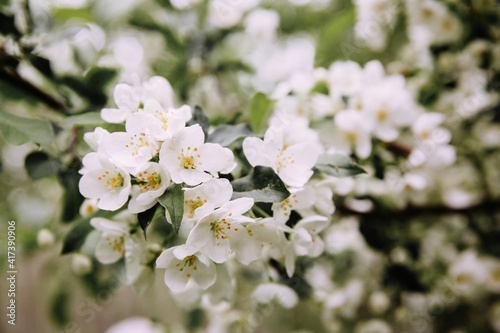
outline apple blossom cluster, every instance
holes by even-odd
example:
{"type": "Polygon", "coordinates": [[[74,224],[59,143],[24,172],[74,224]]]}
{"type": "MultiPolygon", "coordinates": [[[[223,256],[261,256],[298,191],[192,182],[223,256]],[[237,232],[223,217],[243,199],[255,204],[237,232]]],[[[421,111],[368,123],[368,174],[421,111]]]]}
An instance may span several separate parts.
{"type": "Polygon", "coordinates": [[[334,209],[331,190],[319,181],[312,181],[313,169],[323,149],[317,134],[308,128],[307,122],[297,118],[292,126],[275,120],[262,138],[248,137],[242,143],[243,152],[251,166],[270,168],[288,195],[279,200],[263,201],[272,202],[272,217],[256,218],[252,210],[254,199],[243,194],[235,198],[230,180],[219,176],[231,172],[236,166],[232,150],[207,141],[200,123],[189,124],[192,114],[190,106],[174,107],[170,83],[159,77],[154,77],[138,86],[119,84],[115,87],[114,97],[117,108],[104,108],[101,117],[111,123],[125,122],[125,131],[111,133],[100,127],[85,135],[85,140],[94,151],[87,154],[82,161],[80,192],[88,199],[82,207],[83,214],[94,211],[93,205],[102,210],[120,212],[112,219],[94,217],[89,222],[102,236],[96,247],[96,257],[101,263],[109,264],[125,258],[128,283],[132,283],[146,270],[141,261],[146,255],[142,252],[157,253],[156,266],[165,269],[165,283],[174,294],[208,290],[216,299],[226,297],[224,291],[231,283],[226,261],[234,259],[245,266],[257,261],[267,262],[271,259],[284,261],[289,277],[294,273],[296,256],[318,257],[325,247],[319,235],[329,224],[334,209]],[[137,226],[132,214],[140,214],[160,204],[165,205],[166,219],[175,226],[176,212],[163,202],[162,198],[171,193],[177,185],[182,189],[173,196],[173,201],[180,200],[182,215],[178,226],[179,237],[185,241],[164,251],[146,246],[136,232],[137,226]],[[300,212],[301,219],[292,227],[286,225],[293,211],[300,212]]]}
{"type": "MultiPolygon", "coordinates": [[[[268,170],[282,186],[281,197],[261,197],[239,189],[237,184],[246,177],[229,182],[241,172],[242,157],[236,158],[231,150],[209,140],[200,124],[191,122],[193,115],[190,106],[174,107],[171,85],[165,79],[154,77],[140,85],[118,84],[113,92],[117,108],[104,108],[100,116],[108,122],[116,123],[125,122],[125,132],[109,132],[99,127],[84,137],[94,151],[84,156],[80,191],[87,198],[93,200],[99,209],[113,211],[127,208],[111,220],[98,217],[91,219],[91,225],[103,235],[96,249],[96,258],[103,263],[113,263],[124,256],[127,270],[127,282],[133,284],[157,256],[155,267],[165,269],[165,283],[179,303],[196,303],[205,293],[212,302],[231,299],[232,261],[247,266],[261,265],[284,270],[289,277],[294,276],[297,261],[306,258],[318,258],[326,251],[325,238],[335,237],[331,224],[334,210],[333,193],[345,195],[354,190],[352,178],[340,178],[335,172],[343,167],[339,158],[350,165],[349,153],[362,161],[373,154],[372,141],[389,144],[400,138],[402,131],[408,131],[416,144],[412,151],[406,154],[413,170],[402,170],[405,184],[419,190],[426,187],[425,171],[449,165],[454,159],[454,150],[449,144],[451,134],[439,126],[443,120],[442,115],[425,111],[416,104],[402,76],[386,75],[380,62],[370,62],[363,68],[352,62],[335,62],[328,70],[319,68],[310,73],[299,73],[278,86],[273,94],[276,104],[263,137],[249,136],[241,141],[242,152],[254,176],[263,178],[262,170],[268,170]],[[165,209],[165,217],[178,233],[179,243],[166,249],[145,244],[136,233],[137,224],[131,214],[141,214],[153,208],[153,215],[160,203],[165,209]],[[434,156],[419,156],[419,146],[430,142],[435,145],[434,156]]],[[[355,210],[364,209],[361,202],[352,199],[350,206],[355,210]]],[[[333,238],[327,241],[330,247],[339,245],[339,240],[333,238]]],[[[272,274],[266,278],[278,283],[272,274]]]]}
{"type": "MultiPolygon", "coordinates": [[[[415,102],[415,98],[402,75],[387,75],[379,61],[368,62],[363,68],[353,61],[334,62],[329,69],[318,68],[308,72],[300,72],[278,85],[272,95],[277,101],[274,114],[271,120],[280,118],[295,119],[288,124],[293,127],[296,122],[311,123],[311,134],[299,136],[306,140],[314,135],[318,138],[327,153],[340,152],[353,155],[362,160],[370,159],[380,153],[381,149],[399,152],[402,158],[397,164],[387,166],[385,181],[370,186],[379,188],[378,192],[382,191],[399,193],[406,187],[419,191],[427,188],[439,172],[454,163],[456,157],[454,147],[450,145],[451,135],[448,130],[440,126],[445,119],[441,113],[429,112],[415,102]],[[402,150],[398,142],[404,142],[406,146],[402,150]]],[[[352,179],[349,178],[350,188],[344,195],[354,189],[352,179]]]]}

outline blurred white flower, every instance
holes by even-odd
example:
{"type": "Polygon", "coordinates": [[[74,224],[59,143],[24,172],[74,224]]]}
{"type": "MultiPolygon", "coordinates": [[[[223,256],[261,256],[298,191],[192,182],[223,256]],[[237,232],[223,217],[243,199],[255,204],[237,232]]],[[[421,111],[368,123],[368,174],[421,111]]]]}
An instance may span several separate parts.
{"type": "Polygon", "coordinates": [[[254,303],[258,303],[267,304],[273,301],[273,300],[285,308],[289,309],[294,307],[298,302],[298,297],[294,290],[287,286],[281,284],[275,283],[262,283],[253,291],[251,296],[254,303]]]}

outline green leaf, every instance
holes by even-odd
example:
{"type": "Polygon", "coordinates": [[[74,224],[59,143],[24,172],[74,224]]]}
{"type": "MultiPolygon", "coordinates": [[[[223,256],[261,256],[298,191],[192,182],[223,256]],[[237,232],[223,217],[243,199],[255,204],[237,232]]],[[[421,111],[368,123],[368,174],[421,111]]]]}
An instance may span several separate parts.
{"type": "Polygon", "coordinates": [[[94,67],[89,70],[85,76],[85,79],[87,86],[92,88],[95,90],[103,90],[105,86],[109,83],[115,78],[117,74],[117,70],[112,68],[98,67],[94,67]]]}
{"type": "Polygon", "coordinates": [[[25,159],[25,166],[29,176],[35,180],[50,176],[58,172],[62,164],[60,160],[50,156],[44,152],[40,151],[29,153],[25,159]]]}
{"type": "Polygon", "coordinates": [[[16,37],[20,37],[20,33],[16,27],[15,24],[15,20],[13,15],[9,15],[2,13],[0,13],[0,34],[5,35],[13,34],[16,37]]]}
{"type": "Polygon", "coordinates": [[[47,147],[51,145],[53,138],[53,129],[49,121],[41,119],[19,117],[2,111],[0,111],[0,132],[7,142],[13,145],[20,145],[30,141],[35,142],[45,147],[47,147]]]}
{"type": "Polygon", "coordinates": [[[216,128],[208,137],[207,142],[217,143],[223,146],[228,146],[235,141],[240,138],[252,136],[256,136],[255,135],[248,126],[247,124],[239,124],[237,125],[221,125],[216,128]]]}
{"type": "Polygon", "coordinates": [[[84,98],[96,108],[102,107],[107,101],[107,95],[103,91],[103,89],[98,87],[92,86],[88,83],[86,78],[82,79],[82,76],[75,76],[67,75],[60,78],[60,82],[70,88],[75,92],[80,95],[84,98]]]}
{"type": "Polygon", "coordinates": [[[52,70],[51,65],[49,60],[40,56],[30,55],[29,59],[30,59],[31,64],[39,71],[44,75],[49,78],[54,78],[54,74],[52,70]]]}
{"type": "Polygon", "coordinates": [[[146,230],[152,221],[159,206],[158,202],[157,204],[154,205],[154,206],[147,210],[143,212],[138,213],[138,222],[142,229],[144,233],[144,236],[146,236],[146,230]]]}
{"type": "Polygon", "coordinates": [[[61,328],[69,322],[71,316],[69,312],[71,308],[71,295],[69,290],[67,286],[63,286],[53,295],[49,305],[49,311],[51,320],[59,327],[61,328]]]}
{"type": "Polygon", "coordinates": [[[337,177],[348,177],[367,172],[357,164],[353,162],[349,156],[342,154],[322,154],[319,158],[315,166],[316,169],[326,174],[337,177]]]}
{"type": "Polygon", "coordinates": [[[223,62],[222,62],[216,66],[215,71],[217,73],[232,72],[230,71],[239,72],[250,73],[254,73],[254,69],[240,60],[227,60],[223,62]]]}
{"type": "Polygon", "coordinates": [[[87,21],[92,21],[93,15],[91,11],[91,7],[73,8],[57,8],[57,7],[53,10],[52,17],[61,22],[65,22],[69,20],[73,20],[77,19],[87,21]]]}
{"type": "Polygon", "coordinates": [[[357,46],[349,33],[353,28],[356,18],[356,12],[354,6],[351,4],[347,4],[346,9],[338,12],[330,18],[321,30],[319,36],[318,44],[316,52],[316,65],[321,66],[328,67],[333,60],[344,59],[348,59],[352,58],[352,53],[356,53],[361,52],[360,48],[357,46]]]}
{"type": "Polygon", "coordinates": [[[323,81],[318,81],[312,90],[311,92],[320,93],[320,94],[329,95],[329,87],[327,82],[323,81]]]}
{"type": "Polygon", "coordinates": [[[60,183],[64,186],[65,190],[65,194],[63,198],[63,204],[62,221],[67,222],[71,221],[77,217],[79,213],[79,208],[84,201],[84,197],[80,194],[79,187],[79,181],[81,177],[77,170],[78,168],[73,169],[69,168],[59,172],[58,176],[59,176],[60,183]]]}
{"type": "Polygon", "coordinates": [[[182,220],[184,212],[184,191],[181,184],[173,184],[168,187],[164,194],[160,197],[158,199],[160,203],[167,211],[174,230],[178,233],[182,220]]]}
{"type": "Polygon", "coordinates": [[[76,115],[67,117],[62,121],[61,126],[66,129],[70,129],[74,127],[85,126],[95,126],[104,123],[104,121],[101,117],[99,112],[88,112],[76,115]]]}
{"type": "Polygon", "coordinates": [[[210,125],[209,121],[207,117],[204,113],[201,107],[197,106],[195,106],[193,114],[191,120],[187,123],[187,127],[195,124],[199,124],[201,127],[203,131],[205,136],[205,140],[207,140],[209,127],[210,125]]]}
{"type": "Polygon", "coordinates": [[[267,202],[265,203],[281,202],[291,195],[283,182],[271,167],[256,166],[253,171],[253,173],[245,177],[236,180],[231,183],[233,187],[233,194],[232,199],[235,199],[245,197],[251,197],[257,202],[267,202]]]}
{"type": "MultiPolygon", "coordinates": [[[[65,236],[63,240],[63,245],[62,249],[61,254],[67,254],[79,250],[85,241],[87,235],[94,229],[90,224],[91,216],[75,223],[73,227],[65,236]]],[[[97,217],[95,213],[92,217],[97,217]]]]}
{"type": "Polygon", "coordinates": [[[249,113],[249,123],[252,129],[256,133],[260,133],[266,123],[268,118],[272,111],[274,105],[274,101],[268,98],[267,95],[261,92],[257,92],[252,98],[250,102],[249,113]]]}

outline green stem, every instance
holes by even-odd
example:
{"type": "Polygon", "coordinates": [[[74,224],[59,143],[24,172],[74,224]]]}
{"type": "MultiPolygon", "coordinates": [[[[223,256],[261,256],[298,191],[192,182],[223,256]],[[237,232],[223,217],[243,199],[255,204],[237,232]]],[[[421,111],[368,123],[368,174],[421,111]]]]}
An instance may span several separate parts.
{"type": "Polygon", "coordinates": [[[264,217],[271,217],[270,215],[261,208],[256,205],[254,205],[251,211],[254,210],[259,214],[264,217]]]}

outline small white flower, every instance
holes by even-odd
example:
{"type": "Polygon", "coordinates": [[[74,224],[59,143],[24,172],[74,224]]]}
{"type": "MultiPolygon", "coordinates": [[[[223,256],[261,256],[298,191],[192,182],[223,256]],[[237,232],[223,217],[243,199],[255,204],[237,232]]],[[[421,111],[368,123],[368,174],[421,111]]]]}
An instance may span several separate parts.
{"type": "Polygon", "coordinates": [[[216,277],[216,269],[214,263],[201,253],[194,253],[188,256],[176,256],[175,250],[181,247],[173,247],[164,251],[158,258],[156,262],[157,268],[165,268],[165,283],[172,292],[181,292],[185,290],[190,280],[194,280],[201,289],[206,289],[215,283],[216,277]]]}
{"type": "Polygon", "coordinates": [[[39,247],[47,247],[52,246],[55,242],[55,236],[49,229],[43,228],[38,232],[37,237],[37,243],[39,247]]]}
{"type": "Polygon", "coordinates": [[[135,174],[136,180],[140,184],[132,186],[132,197],[128,206],[129,212],[134,213],[138,213],[146,210],[152,207],[157,202],[157,198],[162,195],[170,184],[170,178],[166,170],[157,163],[150,162],[145,164],[143,168],[135,174]]]}
{"type": "Polygon", "coordinates": [[[172,136],[180,130],[185,127],[186,122],[191,119],[191,109],[189,106],[185,105],[177,109],[171,108],[164,109],[156,100],[149,99],[145,102],[143,110],[137,113],[137,117],[132,121],[137,122],[142,122],[144,128],[147,128],[154,138],[159,141],[164,141],[172,138],[172,136]]]}
{"type": "Polygon", "coordinates": [[[89,153],[82,160],[84,167],[79,173],[84,173],[79,183],[79,188],[82,195],[87,198],[92,199],[99,199],[98,208],[105,210],[116,210],[122,206],[127,202],[131,189],[130,175],[127,171],[112,162],[106,155],[98,153],[89,153]]]}
{"type": "Polygon", "coordinates": [[[246,228],[244,224],[255,222],[250,218],[242,215],[252,207],[254,202],[252,198],[241,198],[226,203],[216,210],[202,217],[196,225],[191,231],[187,239],[185,248],[178,249],[176,255],[181,256],[185,256],[190,255],[198,251],[206,255],[213,261],[217,263],[223,263],[228,259],[231,249],[235,250],[237,258],[241,261],[249,262],[258,258],[258,249],[260,245],[257,240],[254,240],[251,227],[246,228]]]}
{"type": "Polygon", "coordinates": [[[159,152],[159,143],[152,137],[147,129],[142,122],[136,121],[136,116],[132,116],[127,120],[126,127],[126,132],[116,132],[109,134],[104,142],[103,142],[99,151],[106,154],[125,167],[128,171],[133,173],[140,168],[154,156],[159,152]]]}
{"type": "Polygon", "coordinates": [[[91,215],[96,212],[97,212],[98,208],[97,206],[98,202],[98,200],[96,199],[85,199],[81,206],[80,207],[79,212],[82,217],[87,217],[91,215]]]}
{"type": "Polygon", "coordinates": [[[97,260],[104,264],[110,264],[116,262],[125,255],[126,251],[125,246],[125,242],[131,242],[130,235],[130,227],[128,223],[123,221],[113,221],[103,218],[94,218],[89,222],[94,228],[101,232],[101,237],[96,247],[95,254],[97,260]]]}
{"type": "Polygon", "coordinates": [[[291,235],[291,241],[294,245],[295,253],[302,256],[317,257],[324,251],[324,244],[322,239],[317,235],[328,226],[330,222],[328,218],[317,215],[315,216],[310,216],[301,220],[293,227],[293,231],[291,235]]]}
{"type": "Polygon", "coordinates": [[[205,215],[222,206],[222,205],[230,200],[233,192],[230,182],[226,179],[212,179],[193,188],[184,188],[184,214],[181,226],[180,234],[188,235],[190,231],[198,220],[205,215]]]}
{"type": "Polygon", "coordinates": [[[342,110],[334,117],[335,124],[340,131],[338,141],[336,142],[338,149],[347,152],[345,153],[350,153],[351,149],[361,158],[366,158],[370,155],[372,147],[371,138],[371,131],[373,127],[373,123],[361,112],[356,110],[342,110]]]}
{"type": "Polygon", "coordinates": [[[363,92],[362,99],[363,111],[365,114],[365,118],[369,117],[373,125],[373,135],[383,141],[389,142],[394,140],[398,137],[399,133],[398,129],[404,126],[409,126],[416,116],[412,95],[405,88],[405,81],[403,77],[397,76],[388,77],[377,85],[369,88],[363,92]]]}
{"type": "Polygon", "coordinates": [[[432,140],[436,143],[445,144],[451,140],[451,136],[450,132],[446,130],[438,127],[444,121],[444,115],[439,113],[433,113],[429,112],[420,114],[411,127],[413,134],[422,141],[427,140],[432,140]]]}
{"type": "Polygon", "coordinates": [[[307,142],[294,144],[288,147],[284,141],[284,129],[272,126],[266,132],[263,140],[253,137],[246,138],[243,142],[243,149],[248,162],[253,166],[259,165],[264,166],[271,167],[288,186],[301,187],[309,180],[313,173],[312,168],[315,165],[320,153],[316,146],[307,142]]]}
{"type": "Polygon", "coordinates": [[[316,215],[304,218],[295,225],[291,231],[290,241],[286,244],[284,252],[285,256],[285,266],[287,273],[290,277],[293,276],[295,269],[295,262],[296,256],[302,256],[317,257],[323,253],[325,247],[323,241],[318,235],[318,233],[324,230],[330,223],[329,219],[322,216],[316,215]]]}
{"type": "Polygon", "coordinates": [[[272,205],[273,217],[277,222],[284,223],[288,220],[293,209],[294,210],[303,209],[311,207],[315,201],[315,191],[309,186],[304,187],[306,188],[300,189],[291,189],[290,192],[291,192],[290,196],[283,201],[272,205]]]}
{"type": "Polygon", "coordinates": [[[189,185],[197,185],[202,182],[212,179],[218,172],[223,171],[233,163],[234,157],[232,151],[217,144],[209,143],[204,143],[204,134],[201,127],[197,124],[184,128],[178,132],[172,140],[164,143],[161,148],[160,153],[160,162],[170,173],[173,182],[178,183],[185,183],[189,185]]]}
{"type": "Polygon", "coordinates": [[[257,40],[263,42],[267,42],[272,40],[276,34],[276,30],[279,25],[280,18],[277,12],[271,10],[261,9],[260,8],[254,10],[246,16],[244,20],[245,28],[245,32],[249,35],[253,37],[257,40]]]}
{"type": "Polygon", "coordinates": [[[298,301],[298,297],[295,291],[291,288],[287,286],[281,284],[275,283],[261,283],[252,293],[252,299],[254,303],[266,304],[271,303],[274,299],[278,303],[285,308],[290,309],[297,305],[298,301]]]}
{"type": "Polygon", "coordinates": [[[82,276],[87,274],[91,272],[93,268],[92,262],[89,257],[83,254],[77,253],[72,256],[72,260],[71,265],[72,271],[77,275],[82,276]]]}

